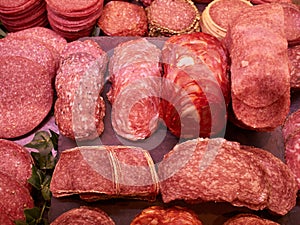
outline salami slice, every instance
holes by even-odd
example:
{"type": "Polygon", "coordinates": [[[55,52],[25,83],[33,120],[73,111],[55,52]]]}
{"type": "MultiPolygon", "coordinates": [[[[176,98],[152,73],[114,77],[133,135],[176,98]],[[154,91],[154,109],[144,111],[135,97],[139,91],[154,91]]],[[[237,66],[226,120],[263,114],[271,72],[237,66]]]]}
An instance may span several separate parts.
{"type": "Polygon", "coordinates": [[[275,213],[280,215],[284,215],[296,205],[297,192],[297,188],[294,177],[288,176],[283,176],[284,171],[290,171],[282,161],[273,159],[273,154],[261,153],[262,149],[257,149],[254,151],[244,151],[242,146],[235,142],[230,142],[223,139],[203,139],[199,138],[179,144],[169,153],[165,156],[158,169],[158,173],[160,180],[160,187],[163,200],[166,204],[173,200],[180,199],[188,201],[214,201],[218,202],[223,201],[229,202],[233,205],[238,206],[244,206],[254,210],[260,210],[266,208],[275,213]],[[285,204],[281,204],[282,198],[278,198],[278,195],[273,193],[276,189],[269,188],[277,185],[280,185],[287,197],[285,204]],[[268,167],[268,160],[273,162],[273,169],[268,167]],[[264,158],[263,162],[260,158],[264,158]],[[289,186],[285,186],[288,182],[289,186]],[[271,175],[266,176],[266,173],[271,175]],[[179,159],[181,163],[178,164],[179,159]]]}
{"type": "Polygon", "coordinates": [[[226,221],[223,225],[279,225],[279,224],[270,220],[264,219],[252,214],[240,214],[226,221]]]}
{"type": "Polygon", "coordinates": [[[296,46],[288,48],[288,54],[289,60],[291,64],[291,69],[290,74],[291,78],[290,83],[292,89],[299,89],[300,87],[300,45],[296,45],[296,46]]]}
{"type": "Polygon", "coordinates": [[[12,138],[24,135],[31,131],[41,123],[48,114],[52,106],[53,98],[53,91],[49,75],[42,66],[28,59],[16,56],[8,56],[4,57],[2,56],[0,60],[0,81],[2,89],[0,94],[1,98],[0,109],[0,138],[12,138]]]}
{"type": "Polygon", "coordinates": [[[141,199],[154,200],[158,192],[158,180],[152,159],[147,151],[140,148],[121,146],[90,146],[88,147],[79,147],[69,150],[63,151],[54,172],[50,187],[54,197],[59,197],[77,194],[82,195],[83,199],[94,200],[123,197],[124,198],[136,198],[141,199]]]}
{"type": "Polygon", "coordinates": [[[82,207],[69,210],[58,217],[50,224],[53,225],[67,225],[71,224],[76,225],[82,224],[80,225],[115,225],[114,221],[102,210],[97,208],[86,207],[82,206],[82,207]]]}
{"type": "Polygon", "coordinates": [[[300,44],[300,7],[288,0],[284,1],[282,0],[280,1],[284,12],[284,24],[286,37],[290,45],[291,44],[300,44]]]}
{"type": "Polygon", "coordinates": [[[292,136],[300,132],[300,110],[297,110],[288,116],[282,128],[282,131],[285,142],[287,142],[290,138],[292,136]]]}
{"type": "Polygon", "coordinates": [[[112,124],[113,128],[117,134],[128,139],[133,140],[144,139],[150,136],[157,128],[159,116],[159,103],[161,84],[160,50],[153,44],[152,44],[145,39],[137,39],[120,44],[114,49],[114,53],[109,64],[109,79],[112,84],[110,91],[107,94],[108,99],[112,104],[112,124]]]}
{"type": "Polygon", "coordinates": [[[151,206],[151,207],[144,209],[140,214],[136,216],[130,224],[131,225],[148,225],[152,224],[169,225],[173,224],[174,225],[178,224],[193,225],[202,225],[202,223],[194,212],[186,208],[175,206],[169,208],[165,208],[158,206],[151,206]]]}
{"type": "Polygon", "coordinates": [[[143,7],[137,5],[132,3],[120,1],[111,1],[105,5],[102,13],[98,21],[98,25],[105,34],[109,36],[145,36],[148,32],[148,25],[146,13],[143,7]]]}
{"type": "Polygon", "coordinates": [[[162,58],[164,65],[164,69],[162,95],[163,100],[161,106],[161,116],[172,133],[179,137],[198,137],[199,135],[204,137],[216,135],[223,131],[226,124],[226,110],[229,100],[229,90],[228,61],[226,51],[219,40],[209,34],[199,33],[185,34],[171,37],[166,41],[162,51],[162,58]]]}

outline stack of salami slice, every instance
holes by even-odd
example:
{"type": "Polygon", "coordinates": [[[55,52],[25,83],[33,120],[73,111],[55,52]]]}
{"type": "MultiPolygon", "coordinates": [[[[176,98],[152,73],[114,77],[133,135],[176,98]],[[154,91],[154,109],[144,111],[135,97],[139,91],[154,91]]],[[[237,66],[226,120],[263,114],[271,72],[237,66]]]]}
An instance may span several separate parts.
{"type": "Polygon", "coordinates": [[[44,0],[19,0],[13,1],[9,0],[0,1],[0,20],[7,30],[11,32],[26,29],[31,27],[40,26],[46,26],[48,23],[46,11],[46,4],[44,0]]]}
{"type": "Polygon", "coordinates": [[[102,11],[103,5],[103,0],[78,0],[74,1],[58,0],[46,0],[47,3],[48,19],[52,29],[64,37],[69,40],[75,40],[81,37],[88,36],[92,33],[94,26],[99,18],[102,11]]]}

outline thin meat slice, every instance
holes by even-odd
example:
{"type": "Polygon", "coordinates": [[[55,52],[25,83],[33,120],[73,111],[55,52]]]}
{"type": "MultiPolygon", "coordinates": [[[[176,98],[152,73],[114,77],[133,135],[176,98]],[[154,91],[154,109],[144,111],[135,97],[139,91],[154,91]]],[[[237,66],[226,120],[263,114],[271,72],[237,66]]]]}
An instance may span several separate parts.
{"type": "Polygon", "coordinates": [[[290,84],[292,89],[299,89],[300,87],[300,45],[298,45],[288,48],[288,55],[291,67],[290,71],[291,81],[290,79],[290,84]]]}
{"type": "Polygon", "coordinates": [[[280,225],[277,223],[267,219],[261,218],[253,214],[242,214],[235,216],[226,221],[223,225],[280,225]]]}

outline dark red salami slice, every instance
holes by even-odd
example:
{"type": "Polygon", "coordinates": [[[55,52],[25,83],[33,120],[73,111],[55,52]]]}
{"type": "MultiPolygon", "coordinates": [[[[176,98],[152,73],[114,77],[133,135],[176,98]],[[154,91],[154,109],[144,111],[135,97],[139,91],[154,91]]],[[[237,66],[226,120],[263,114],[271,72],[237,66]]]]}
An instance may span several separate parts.
{"type": "Polygon", "coordinates": [[[288,116],[282,128],[282,131],[285,142],[287,142],[290,138],[292,136],[300,132],[300,110],[298,110],[288,116]]]}
{"type": "Polygon", "coordinates": [[[148,151],[144,150],[140,148],[123,146],[91,146],[89,147],[80,147],[63,151],[54,172],[50,187],[54,197],[59,197],[77,194],[83,195],[83,199],[94,200],[114,198],[119,197],[145,199],[153,201],[158,193],[158,181],[153,161],[148,151]]]}
{"type": "Polygon", "coordinates": [[[0,168],[1,172],[6,174],[17,181],[23,186],[25,187],[29,187],[28,179],[31,177],[32,171],[32,167],[33,161],[29,153],[26,149],[19,145],[13,142],[8,140],[0,139],[0,168]]]}
{"type": "Polygon", "coordinates": [[[49,75],[42,66],[26,58],[15,56],[9,56],[3,57],[2,55],[0,62],[0,81],[2,89],[0,94],[1,98],[0,109],[1,114],[0,121],[0,138],[12,138],[21,136],[31,131],[41,123],[48,114],[51,109],[53,101],[53,92],[51,82],[49,75]]]}
{"type": "Polygon", "coordinates": [[[107,95],[109,100],[112,104],[112,125],[116,133],[121,136],[131,140],[144,139],[150,136],[157,128],[159,116],[159,108],[160,86],[161,82],[160,78],[161,74],[160,59],[160,50],[153,44],[152,44],[145,39],[137,39],[120,44],[114,49],[114,53],[110,61],[109,68],[110,79],[112,86],[107,95]]]}
{"type": "Polygon", "coordinates": [[[214,201],[218,202],[223,201],[229,202],[236,206],[244,206],[254,210],[260,210],[266,208],[277,214],[284,215],[288,213],[296,204],[297,190],[294,177],[287,177],[282,175],[280,171],[283,167],[285,171],[290,171],[285,164],[279,160],[273,159],[276,157],[270,154],[261,153],[262,149],[256,149],[250,152],[244,151],[242,146],[235,142],[230,142],[223,139],[203,139],[199,138],[178,144],[172,151],[165,156],[158,169],[158,173],[160,180],[160,188],[163,200],[166,203],[178,199],[189,201],[214,201]],[[286,204],[281,204],[282,198],[278,199],[278,195],[273,193],[274,189],[270,189],[270,187],[278,185],[285,190],[286,204]],[[273,169],[268,167],[268,160],[274,162],[273,169]],[[266,176],[266,171],[274,177],[266,176]],[[180,159],[181,165],[177,164],[180,159]],[[288,182],[289,187],[285,186],[288,182]],[[264,158],[263,162],[260,158],[264,158]]]}
{"type": "Polygon", "coordinates": [[[223,225],[279,225],[279,224],[270,220],[264,219],[252,214],[240,214],[226,221],[223,225]]]}
{"type": "Polygon", "coordinates": [[[300,45],[296,45],[296,46],[288,48],[288,55],[291,65],[291,69],[290,74],[291,78],[290,82],[291,88],[295,89],[299,89],[300,87],[300,45]]]}
{"type": "Polygon", "coordinates": [[[137,5],[132,3],[120,1],[111,1],[105,5],[102,13],[98,21],[98,25],[103,32],[107,35],[112,36],[145,36],[148,32],[148,25],[146,13],[143,7],[137,5]]]}
{"type": "Polygon", "coordinates": [[[285,18],[284,24],[286,37],[290,45],[291,44],[300,44],[300,7],[288,0],[285,1],[283,0],[280,1],[284,12],[284,20],[285,18]]]}
{"type": "Polygon", "coordinates": [[[73,209],[68,211],[67,211],[54,220],[51,224],[52,225],[68,225],[72,224],[75,225],[79,224],[84,225],[115,225],[114,221],[103,211],[101,209],[81,206],[83,207],[73,209]]]}
{"type": "Polygon", "coordinates": [[[171,225],[171,224],[176,225],[184,224],[187,225],[202,225],[202,223],[194,212],[186,208],[175,206],[169,208],[165,208],[158,206],[153,206],[145,209],[138,215],[134,218],[130,225],[146,225],[150,224],[171,225]]]}

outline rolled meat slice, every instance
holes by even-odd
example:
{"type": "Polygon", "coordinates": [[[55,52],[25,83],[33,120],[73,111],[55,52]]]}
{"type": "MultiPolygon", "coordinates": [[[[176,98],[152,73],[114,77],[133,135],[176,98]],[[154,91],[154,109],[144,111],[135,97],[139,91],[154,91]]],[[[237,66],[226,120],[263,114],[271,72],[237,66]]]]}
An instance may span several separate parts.
{"type": "Polygon", "coordinates": [[[153,161],[148,151],[144,150],[140,148],[123,146],[89,146],[85,147],[79,147],[63,151],[55,169],[50,186],[50,189],[54,197],[60,197],[78,194],[82,199],[90,201],[94,201],[102,199],[119,198],[134,198],[148,200],[155,200],[158,193],[158,180],[153,161]]]}
{"type": "Polygon", "coordinates": [[[161,75],[160,50],[156,46],[145,39],[138,39],[122,43],[114,49],[114,53],[109,62],[109,79],[111,82],[111,86],[110,90],[107,94],[107,96],[112,105],[112,126],[116,133],[121,136],[130,140],[144,139],[148,137],[157,129],[159,117],[159,102],[161,87],[161,75]]]}

